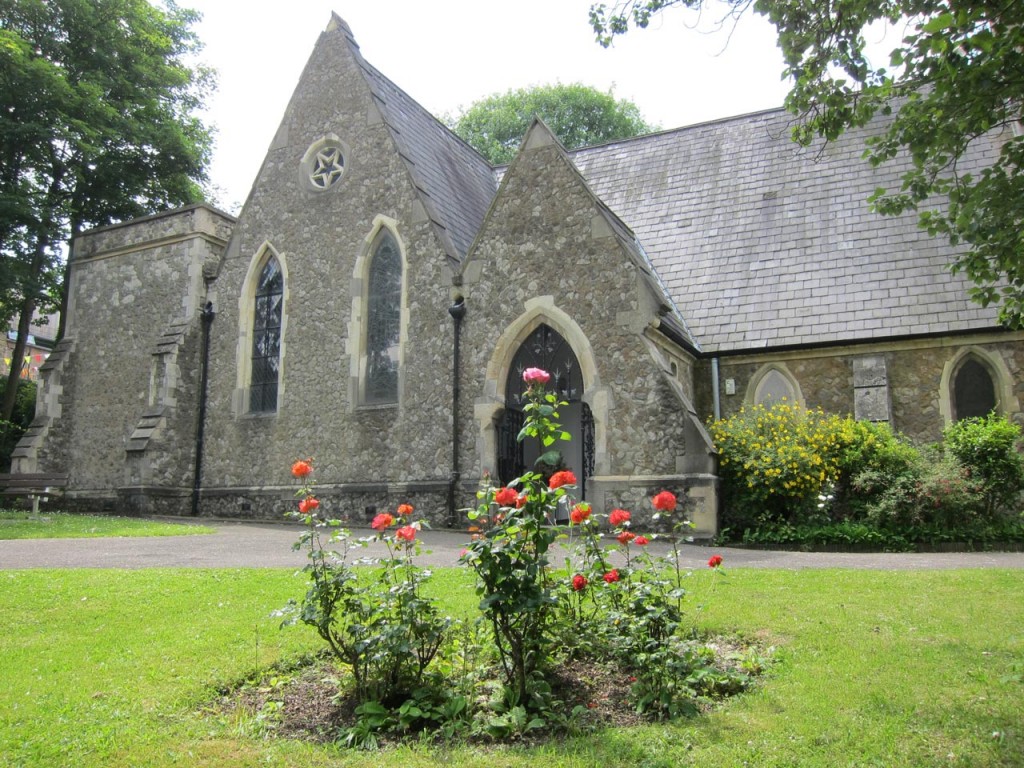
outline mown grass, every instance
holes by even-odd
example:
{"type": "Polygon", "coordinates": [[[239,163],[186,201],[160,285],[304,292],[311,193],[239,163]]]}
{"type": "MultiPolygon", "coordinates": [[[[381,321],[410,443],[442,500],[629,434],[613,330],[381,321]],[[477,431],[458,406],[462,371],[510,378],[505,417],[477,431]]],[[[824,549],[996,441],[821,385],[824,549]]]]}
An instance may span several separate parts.
{"type": "MultiPolygon", "coordinates": [[[[777,661],[753,692],[728,701],[712,713],[692,720],[599,732],[535,747],[407,746],[388,754],[358,753],[267,738],[256,717],[201,712],[218,688],[273,663],[320,647],[307,627],[280,630],[269,612],[302,592],[302,580],[287,570],[10,571],[0,573],[0,766],[434,766],[559,767],[672,766],[1017,766],[1024,765],[1024,571],[871,572],[735,570],[719,581],[700,615],[700,625],[713,632],[739,632],[777,645],[777,661]]],[[[466,611],[475,602],[469,574],[457,569],[439,569],[432,588],[453,611],[466,611]]],[[[710,582],[706,572],[694,575],[694,606],[710,582]]]]}
{"type": "Polygon", "coordinates": [[[59,512],[42,513],[36,518],[28,511],[22,510],[0,509],[0,539],[75,538],[106,537],[134,537],[165,536],[214,533],[215,529],[208,526],[100,515],[68,514],[59,512]]]}

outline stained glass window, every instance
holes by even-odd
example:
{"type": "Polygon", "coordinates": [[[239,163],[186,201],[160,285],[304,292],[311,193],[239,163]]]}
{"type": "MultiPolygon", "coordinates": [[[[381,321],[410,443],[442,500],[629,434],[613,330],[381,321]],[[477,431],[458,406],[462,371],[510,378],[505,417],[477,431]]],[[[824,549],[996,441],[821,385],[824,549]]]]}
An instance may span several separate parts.
{"type": "Polygon", "coordinates": [[[271,412],[277,409],[279,378],[283,292],[283,278],[277,258],[270,257],[261,272],[254,301],[253,340],[249,407],[251,412],[271,412]]]}
{"type": "Polygon", "coordinates": [[[390,235],[385,234],[380,239],[373,254],[369,269],[367,312],[366,350],[367,358],[364,401],[369,404],[390,403],[398,401],[398,382],[402,271],[402,263],[397,244],[390,235]]]}

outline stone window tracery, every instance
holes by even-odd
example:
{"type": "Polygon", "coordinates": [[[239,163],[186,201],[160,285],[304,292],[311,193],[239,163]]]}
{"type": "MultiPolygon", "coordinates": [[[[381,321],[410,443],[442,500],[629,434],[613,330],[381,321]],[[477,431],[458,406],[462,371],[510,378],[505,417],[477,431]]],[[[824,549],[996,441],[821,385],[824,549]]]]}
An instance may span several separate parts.
{"type": "Polygon", "coordinates": [[[316,192],[324,192],[339,188],[348,171],[350,154],[348,146],[335,134],[329,133],[316,140],[309,146],[301,159],[299,166],[300,181],[310,189],[316,192]]]}
{"type": "Polygon", "coordinates": [[[364,402],[368,404],[394,403],[398,401],[398,380],[400,348],[402,276],[402,259],[397,245],[392,236],[385,232],[380,238],[374,250],[368,273],[366,328],[366,365],[364,402]]]}
{"type": "Polygon", "coordinates": [[[320,189],[328,189],[339,181],[344,173],[344,159],[341,148],[337,146],[325,146],[316,152],[312,160],[310,172],[310,180],[314,186],[320,189]]]}
{"type": "Polygon", "coordinates": [[[284,293],[283,276],[279,262],[274,256],[270,256],[262,268],[254,297],[251,369],[249,392],[249,411],[255,413],[273,412],[277,409],[280,361],[283,297],[284,293]]]}

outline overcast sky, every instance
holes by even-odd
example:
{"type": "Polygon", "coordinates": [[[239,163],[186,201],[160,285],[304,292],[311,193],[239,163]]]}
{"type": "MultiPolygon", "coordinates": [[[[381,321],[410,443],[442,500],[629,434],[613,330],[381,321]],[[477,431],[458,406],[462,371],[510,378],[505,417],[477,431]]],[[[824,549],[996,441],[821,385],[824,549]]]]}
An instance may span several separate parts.
{"type": "Polygon", "coordinates": [[[218,129],[211,178],[220,191],[220,205],[235,213],[244,200],[314,44],[335,10],[350,25],[364,58],[435,115],[454,114],[484,96],[509,89],[556,82],[581,82],[636,102],[647,121],[669,128],[781,106],[787,87],[780,79],[782,64],[771,25],[751,13],[715,32],[715,17],[706,13],[703,19],[675,9],[656,18],[649,29],[633,31],[606,50],[596,44],[587,19],[591,0],[288,0],[178,0],[204,14],[196,30],[206,46],[200,59],[218,71],[218,90],[210,99],[207,119],[218,129]]]}

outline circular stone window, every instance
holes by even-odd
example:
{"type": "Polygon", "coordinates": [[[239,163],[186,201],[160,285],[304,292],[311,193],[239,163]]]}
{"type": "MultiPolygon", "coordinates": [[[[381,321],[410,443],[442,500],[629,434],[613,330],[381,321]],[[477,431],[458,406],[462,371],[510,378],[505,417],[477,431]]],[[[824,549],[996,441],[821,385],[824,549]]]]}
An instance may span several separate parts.
{"type": "Polygon", "coordinates": [[[302,161],[303,174],[314,189],[320,191],[328,190],[337,185],[344,175],[345,171],[345,149],[341,142],[334,135],[329,135],[314,143],[307,151],[302,161]]]}

